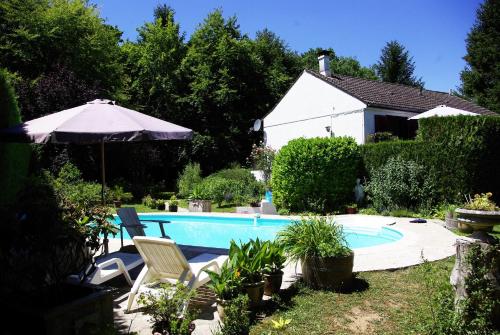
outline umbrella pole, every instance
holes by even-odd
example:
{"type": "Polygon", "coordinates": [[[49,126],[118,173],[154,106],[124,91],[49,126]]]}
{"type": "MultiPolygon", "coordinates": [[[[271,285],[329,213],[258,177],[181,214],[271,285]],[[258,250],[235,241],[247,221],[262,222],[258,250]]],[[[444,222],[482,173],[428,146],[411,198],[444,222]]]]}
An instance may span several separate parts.
{"type": "MultiPolygon", "coordinates": [[[[102,140],[101,143],[101,173],[102,183],[101,196],[102,204],[104,207],[106,203],[105,198],[105,157],[104,144],[104,140],[102,140]]],[[[104,232],[103,244],[104,246],[104,254],[106,255],[109,253],[108,236],[107,232],[104,232]]]]}

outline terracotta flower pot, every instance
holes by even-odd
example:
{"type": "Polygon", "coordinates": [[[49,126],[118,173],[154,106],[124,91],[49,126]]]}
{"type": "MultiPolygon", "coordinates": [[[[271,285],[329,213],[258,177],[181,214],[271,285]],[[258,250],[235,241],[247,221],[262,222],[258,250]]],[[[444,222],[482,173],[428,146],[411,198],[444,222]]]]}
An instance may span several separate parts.
{"type": "Polygon", "coordinates": [[[269,274],[264,274],[264,283],[265,281],[264,290],[264,294],[268,296],[272,296],[271,295],[279,292],[281,287],[283,276],[283,271],[278,271],[280,272],[269,274]]]}
{"type": "Polygon", "coordinates": [[[252,308],[260,306],[262,302],[262,300],[264,293],[264,287],[265,281],[261,281],[259,282],[245,285],[245,288],[250,301],[250,308],[252,308]]]}
{"type": "Polygon", "coordinates": [[[302,272],[303,278],[306,284],[314,288],[337,289],[347,286],[350,284],[353,277],[353,269],[354,253],[351,252],[348,256],[334,257],[309,257],[302,261],[302,272]]]}
{"type": "Polygon", "coordinates": [[[357,212],[357,208],[353,207],[347,207],[346,210],[347,214],[356,214],[357,212]]]}

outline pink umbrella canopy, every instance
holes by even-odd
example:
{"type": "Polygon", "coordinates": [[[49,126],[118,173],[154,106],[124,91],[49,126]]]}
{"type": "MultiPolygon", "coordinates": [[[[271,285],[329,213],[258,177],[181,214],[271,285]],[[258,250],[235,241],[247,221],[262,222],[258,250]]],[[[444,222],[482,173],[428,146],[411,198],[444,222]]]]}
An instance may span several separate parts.
{"type": "Polygon", "coordinates": [[[192,138],[192,130],[116,105],[113,101],[98,99],[80,106],[55,113],[14,126],[0,131],[0,136],[3,140],[12,141],[42,143],[69,143],[86,144],[108,142],[146,141],[161,140],[186,140],[192,138]]]}

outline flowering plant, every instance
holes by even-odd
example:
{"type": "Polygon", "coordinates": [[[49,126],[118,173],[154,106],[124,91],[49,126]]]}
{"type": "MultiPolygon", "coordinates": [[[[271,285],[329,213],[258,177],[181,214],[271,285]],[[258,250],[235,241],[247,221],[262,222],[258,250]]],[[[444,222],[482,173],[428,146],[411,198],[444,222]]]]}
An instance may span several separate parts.
{"type": "Polygon", "coordinates": [[[471,210],[475,210],[492,211],[498,210],[498,208],[494,202],[490,199],[493,193],[489,192],[487,193],[475,194],[474,198],[473,199],[469,197],[468,201],[467,202],[464,207],[467,209],[471,210]]]}
{"type": "Polygon", "coordinates": [[[267,185],[271,176],[272,168],[272,164],[275,157],[276,151],[270,147],[266,146],[262,143],[258,144],[260,145],[253,144],[252,149],[250,155],[247,159],[247,161],[253,168],[258,170],[262,170],[264,175],[264,180],[267,185]]]}

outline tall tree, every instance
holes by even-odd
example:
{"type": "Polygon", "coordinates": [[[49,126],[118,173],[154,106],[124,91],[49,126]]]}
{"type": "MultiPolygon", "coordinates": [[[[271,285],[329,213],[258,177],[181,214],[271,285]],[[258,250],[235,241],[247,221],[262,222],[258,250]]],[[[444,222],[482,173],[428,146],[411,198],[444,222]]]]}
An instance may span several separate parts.
{"type": "Polygon", "coordinates": [[[311,70],[318,71],[318,55],[326,51],[330,57],[330,69],[333,74],[345,75],[355,77],[375,80],[378,79],[373,68],[362,66],[356,58],[352,57],[337,56],[333,49],[329,48],[325,50],[321,48],[312,48],[301,55],[303,67],[311,70]]]}
{"type": "Polygon", "coordinates": [[[177,101],[181,94],[182,84],[179,75],[179,68],[186,51],[184,40],[184,33],[181,33],[179,24],[175,22],[173,10],[169,6],[161,5],[154,10],[154,22],[147,23],[138,29],[139,35],[137,43],[128,42],[124,44],[122,49],[125,55],[125,65],[128,78],[128,99],[130,104],[148,114],[174,122],[182,122],[184,114],[179,112],[177,101]]]}
{"type": "Polygon", "coordinates": [[[500,113],[500,1],[492,0],[486,0],[480,6],[477,12],[476,21],[468,35],[466,41],[467,53],[464,58],[467,63],[467,66],[461,73],[462,86],[459,91],[468,98],[475,100],[477,103],[495,112],[500,113]]]}
{"type": "Polygon", "coordinates": [[[122,67],[119,61],[120,51],[119,44],[121,33],[117,28],[105,24],[94,6],[83,0],[5,0],[0,2],[0,65],[6,67],[9,71],[17,73],[27,80],[34,80],[45,73],[53,71],[54,64],[66,67],[80,79],[92,84],[97,83],[102,93],[109,96],[114,94],[118,91],[121,84],[122,67]]]}
{"type": "Polygon", "coordinates": [[[287,90],[302,70],[299,56],[289,48],[285,41],[268,29],[256,32],[256,37],[253,41],[253,49],[258,68],[256,75],[263,76],[266,87],[265,93],[259,101],[259,105],[267,111],[285,94],[287,90]]]}
{"type": "Polygon", "coordinates": [[[193,34],[188,44],[188,50],[181,66],[184,80],[189,83],[187,94],[182,100],[185,110],[189,111],[190,125],[199,135],[193,142],[193,155],[201,160],[203,171],[209,171],[236,161],[243,163],[250,152],[254,138],[248,131],[254,119],[262,117],[266,109],[259,104],[259,99],[266,87],[264,78],[258,75],[256,60],[252,55],[252,44],[248,37],[241,34],[235,17],[224,19],[221,10],[216,10],[209,15],[193,34]]]}
{"type": "Polygon", "coordinates": [[[397,41],[389,41],[382,50],[380,58],[378,62],[374,67],[381,80],[385,82],[396,83],[414,86],[424,87],[424,83],[421,78],[417,78],[414,74],[415,68],[415,64],[412,57],[409,55],[409,51],[401,44],[397,41]]]}

